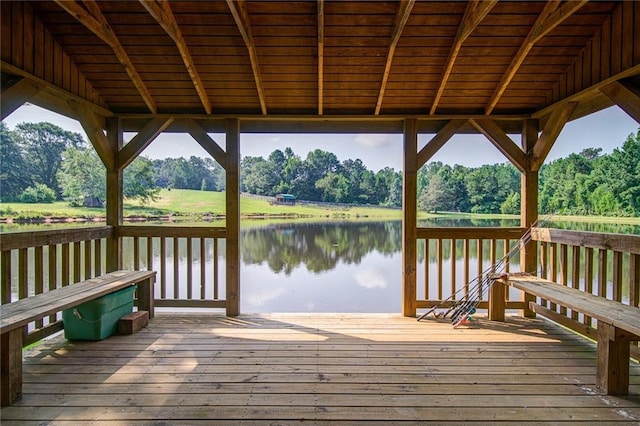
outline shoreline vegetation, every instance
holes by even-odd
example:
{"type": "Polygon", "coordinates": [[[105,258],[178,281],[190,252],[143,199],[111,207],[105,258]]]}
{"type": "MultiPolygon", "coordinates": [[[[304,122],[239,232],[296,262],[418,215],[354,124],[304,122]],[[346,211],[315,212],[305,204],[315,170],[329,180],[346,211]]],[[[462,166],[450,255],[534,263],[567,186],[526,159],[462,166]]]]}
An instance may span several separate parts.
{"type": "MultiPolygon", "coordinates": [[[[191,223],[195,222],[212,223],[225,222],[225,193],[219,192],[188,190],[162,190],[157,201],[144,205],[137,202],[124,201],[124,221],[129,223],[153,221],[180,223],[191,223]]],[[[243,221],[285,220],[351,220],[355,219],[384,220],[402,220],[402,212],[401,208],[391,208],[355,205],[348,206],[326,203],[300,204],[292,206],[271,204],[268,200],[242,196],[241,201],[241,217],[243,221]]],[[[105,208],[72,207],[65,201],[50,203],[0,203],[0,223],[7,224],[66,223],[81,223],[102,222],[106,220],[105,208]]],[[[418,212],[418,219],[441,218],[507,219],[518,219],[517,215],[460,213],[444,212],[418,212]]],[[[553,220],[592,221],[597,218],[597,222],[640,225],[640,217],[566,216],[551,216],[553,220]]]]}

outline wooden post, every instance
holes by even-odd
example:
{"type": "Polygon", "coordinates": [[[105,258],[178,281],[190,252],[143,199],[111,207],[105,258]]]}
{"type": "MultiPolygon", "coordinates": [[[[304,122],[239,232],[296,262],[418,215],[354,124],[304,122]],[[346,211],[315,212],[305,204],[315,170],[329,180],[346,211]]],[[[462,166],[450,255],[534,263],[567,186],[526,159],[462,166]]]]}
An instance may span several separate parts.
{"type": "MultiPolygon", "coordinates": [[[[122,224],[123,210],[123,170],[118,168],[117,154],[123,143],[123,133],[120,119],[108,118],[106,122],[107,137],[111,148],[114,152],[114,157],[116,160],[112,169],[107,168],[106,185],[107,192],[106,221],[107,225],[112,226],[116,229],[122,224]]],[[[115,234],[107,239],[106,273],[121,269],[122,258],[121,241],[115,234]]]]}
{"type": "Polygon", "coordinates": [[[629,384],[629,373],[630,341],[632,337],[626,336],[624,331],[618,329],[614,326],[606,323],[602,321],[598,321],[597,328],[597,369],[596,386],[608,395],[627,395],[629,384]]]}
{"type": "MultiPolygon", "coordinates": [[[[525,166],[525,170],[521,175],[521,227],[528,229],[533,224],[538,220],[538,172],[532,169],[532,156],[533,148],[538,138],[538,120],[525,120],[523,124],[522,139],[522,147],[527,159],[525,166]]],[[[521,271],[535,274],[537,270],[537,242],[531,241],[526,245],[521,242],[520,253],[520,263],[521,271]]],[[[525,307],[522,311],[522,316],[529,318],[535,318],[535,312],[529,308],[530,302],[535,301],[535,297],[524,292],[521,297],[525,307]]]]}
{"type": "Polygon", "coordinates": [[[0,370],[1,384],[0,393],[1,397],[0,405],[4,407],[13,403],[22,398],[22,351],[23,343],[22,328],[17,328],[1,335],[2,356],[0,359],[0,370]]]}
{"type": "Polygon", "coordinates": [[[402,252],[403,276],[402,297],[403,303],[402,310],[403,316],[415,317],[417,308],[416,276],[417,260],[417,121],[413,119],[406,119],[404,123],[403,189],[403,220],[402,231],[403,241],[402,252]]]}
{"type": "Polygon", "coordinates": [[[497,281],[490,286],[489,291],[489,307],[488,316],[489,320],[496,321],[504,322],[505,318],[506,294],[506,285],[501,282],[497,281]]]}
{"type": "Polygon", "coordinates": [[[240,264],[239,239],[240,235],[240,197],[239,174],[240,152],[240,127],[238,119],[226,119],[226,162],[225,166],[226,174],[226,226],[227,230],[226,245],[226,316],[239,316],[240,264]]]}

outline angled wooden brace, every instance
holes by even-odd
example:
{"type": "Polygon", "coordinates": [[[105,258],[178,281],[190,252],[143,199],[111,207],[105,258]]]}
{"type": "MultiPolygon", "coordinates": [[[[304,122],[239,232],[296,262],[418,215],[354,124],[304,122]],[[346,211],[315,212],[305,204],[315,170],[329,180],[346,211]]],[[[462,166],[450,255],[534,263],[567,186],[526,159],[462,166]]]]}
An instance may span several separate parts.
{"type": "Polygon", "coordinates": [[[26,78],[22,78],[16,82],[2,87],[2,102],[0,103],[1,115],[1,120],[3,120],[11,114],[22,105],[27,102],[40,92],[43,88],[36,83],[26,78]]]}
{"type": "Polygon", "coordinates": [[[192,119],[183,119],[181,122],[188,132],[216,162],[224,168],[226,168],[226,152],[211,138],[197,121],[192,119]]]}
{"type": "Polygon", "coordinates": [[[536,171],[540,169],[552,147],[564,126],[577,106],[577,102],[569,102],[553,111],[543,129],[540,137],[535,144],[532,151],[531,167],[532,171],[536,171]]]}
{"type": "Polygon", "coordinates": [[[600,91],[605,94],[608,98],[614,102],[631,117],[639,123],[640,123],[640,87],[637,86],[628,81],[616,81],[601,88],[600,91]]]}
{"type": "Polygon", "coordinates": [[[469,121],[477,130],[488,138],[496,148],[506,156],[512,164],[518,168],[524,174],[527,170],[527,160],[526,155],[522,149],[492,120],[488,119],[470,119],[469,121]]]}
{"type": "Polygon", "coordinates": [[[128,143],[118,152],[117,161],[118,170],[122,170],[128,166],[154,139],[173,123],[174,118],[170,117],[171,118],[156,118],[149,121],[132,140],[128,143]]]}
{"type": "Polygon", "coordinates": [[[439,149],[443,147],[450,138],[455,135],[458,130],[465,124],[467,123],[467,119],[453,119],[446,124],[419,152],[417,156],[417,169],[421,168],[426,162],[436,154],[439,149]]]}
{"type": "Polygon", "coordinates": [[[113,170],[115,167],[115,162],[117,147],[112,146],[109,141],[103,130],[105,127],[105,120],[77,101],[69,101],[68,103],[74,111],[78,120],[101,160],[108,170],[113,170]]]}

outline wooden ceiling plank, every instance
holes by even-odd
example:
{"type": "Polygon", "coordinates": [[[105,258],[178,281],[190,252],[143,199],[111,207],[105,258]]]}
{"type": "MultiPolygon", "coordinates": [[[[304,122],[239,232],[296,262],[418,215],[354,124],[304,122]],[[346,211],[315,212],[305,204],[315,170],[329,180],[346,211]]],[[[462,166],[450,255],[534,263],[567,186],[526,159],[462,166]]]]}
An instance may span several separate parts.
{"type": "Polygon", "coordinates": [[[82,103],[69,99],[68,103],[76,115],[78,121],[81,125],[99,157],[108,170],[113,170],[115,166],[116,150],[111,145],[103,130],[105,127],[105,120],[86,107],[82,103]]]}
{"type": "Polygon", "coordinates": [[[402,0],[399,4],[390,41],[381,85],[374,115],[379,115],[384,97],[385,92],[388,79],[395,52],[396,47],[416,0],[402,0]]]}
{"type": "Polygon", "coordinates": [[[531,164],[532,171],[537,171],[542,165],[560,133],[578,104],[577,102],[569,102],[553,111],[545,125],[540,136],[534,146],[531,155],[532,159],[531,164]]]}
{"type": "Polygon", "coordinates": [[[188,47],[183,37],[172,10],[167,0],[140,0],[140,2],[171,38],[174,41],[200,99],[207,114],[212,114],[212,108],[201,79],[191,55],[188,47]]]}
{"type": "Polygon", "coordinates": [[[201,147],[207,151],[216,162],[222,166],[226,165],[226,153],[217,143],[214,139],[212,139],[197,121],[193,119],[182,119],[180,122],[188,133],[192,136],[195,141],[199,143],[201,147]]]}
{"type": "Polygon", "coordinates": [[[516,166],[521,172],[525,172],[527,161],[525,153],[522,150],[492,119],[475,119],[470,119],[469,121],[477,130],[491,141],[494,146],[508,158],[510,162],[516,166]]]}
{"type": "Polygon", "coordinates": [[[453,44],[450,51],[442,74],[437,92],[430,110],[430,115],[434,115],[454,65],[463,43],[497,3],[497,0],[473,0],[468,3],[453,44]]]}
{"type": "Polygon", "coordinates": [[[92,0],[83,0],[88,9],[84,8],[74,0],[69,1],[65,0],[55,0],[57,4],[112,48],[118,60],[135,86],[147,107],[153,114],[157,113],[157,107],[151,95],[127,54],[124,48],[116,36],[107,20],[100,10],[99,6],[92,0]]]}
{"type": "Polygon", "coordinates": [[[323,115],[324,103],[324,0],[317,0],[317,20],[318,42],[318,115],[323,115]]]}
{"type": "Polygon", "coordinates": [[[549,0],[542,12],[538,17],[521,46],[502,77],[485,109],[485,114],[489,115],[495,108],[500,99],[527,56],[533,45],[545,36],[589,1],[583,0],[569,1],[560,6],[560,0],[549,0]]]}
{"type": "Polygon", "coordinates": [[[444,146],[448,140],[456,134],[458,130],[469,121],[465,119],[453,119],[448,122],[419,152],[417,158],[417,167],[420,168],[436,154],[438,150],[444,146]]]}
{"type": "Polygon", "coordinates": [[[173,123],[174,119],[173,117],[159,117],[150,120],[131,141],[122,147],[122,148],[118,153],[118,169],[121,170],[127,167],[153,140],[173,123]]]}
{"type": "Polygon", "coordinates": [[[262,113],[263,115],[267,115],[267,110],[263,85],[256,50],[249,19],[244,0],[227,0],[227,3],[248,50],[250,60],[262,113]]]}
{"type": "Polygon", "coordinates": [[[640,96],[637,94],[640,93],[640,88],[630,82],[617,81],[600,88],[600,91],[606,95],[609,99],[615,103],[630,116],[640,124],[640,96]]]}
{"type": "Polygon", "coordinates": [[[28,101],[38,94],[44,87],[29,79],[24,77],[7,87],[2,87],[0,108],[1,112],[1,120],[3,120],[28,101]]]}

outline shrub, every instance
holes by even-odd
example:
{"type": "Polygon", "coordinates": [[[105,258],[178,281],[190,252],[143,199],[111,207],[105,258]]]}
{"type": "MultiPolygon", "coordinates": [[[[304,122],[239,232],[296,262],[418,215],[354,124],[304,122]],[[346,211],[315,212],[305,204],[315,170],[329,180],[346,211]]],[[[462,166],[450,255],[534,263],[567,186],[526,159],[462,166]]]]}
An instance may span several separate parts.
{"type": "Polygon", "coordinates": [[[52,203],[56,200],[56,195],[55,191],[44,184],[38,183],[33,187],[29,186],[21,193],[19,198],[21,202],[26,203],[52,203]]]}

